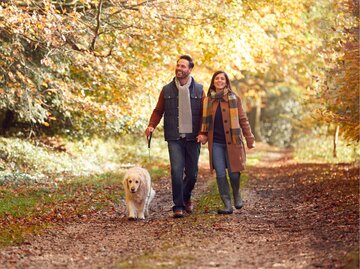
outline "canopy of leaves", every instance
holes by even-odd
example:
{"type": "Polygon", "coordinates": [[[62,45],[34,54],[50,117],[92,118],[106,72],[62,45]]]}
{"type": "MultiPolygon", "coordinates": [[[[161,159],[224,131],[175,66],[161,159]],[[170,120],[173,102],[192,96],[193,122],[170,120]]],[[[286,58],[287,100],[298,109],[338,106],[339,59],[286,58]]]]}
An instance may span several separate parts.
{"type": "Polygon", "coordinates": [[[171,80],[176,60],[180,54],[190,54],[195,60],[194,77],[207,87],[213,72],[218,69],[226,70],[233,80],[241,80],[245,83],[241,93],[248,96],[263,95],[267,88],[280,86],[301,88],[305,95],[311,88],[313,75],[323,79],[329,59],[334,62],[339,52],[334,50],[338,43],[345,38],[344,28],[354,25],[354,17],[342,8],[343,1],[308,0],[244,1],[237,0],[161,1],[157,0],[137,1],[75,0],[69,1],[29,0],[10,1],[4,0],[0,6],[0,112],[15,111],[18,120],[35,126],[44,125],[51,131],[75,134],[115,134],[120,132],[142,130],[154,105],[162,85],[171,80]],[[250,83],[255,77],[259,83],[250,83]]]}
{"type": "Polygon", "coordinates": [[[359,1],[348,1],[344,7],[348,13],[352,13],[356,16],[352,28],[344,28],[343,31],[346,38],[343,42],[339,42],[336,60],[331,67],[327,69],[326,76],[319,83],[317,89],[317,94],[320,105],[318,110],[321,121],[334,124],[339,125],[347,140],[355,142],[359,142],[360,122],[359,103],[360,105],[359,69],[360,58],[358,33],[359,27],[359,1]]]}

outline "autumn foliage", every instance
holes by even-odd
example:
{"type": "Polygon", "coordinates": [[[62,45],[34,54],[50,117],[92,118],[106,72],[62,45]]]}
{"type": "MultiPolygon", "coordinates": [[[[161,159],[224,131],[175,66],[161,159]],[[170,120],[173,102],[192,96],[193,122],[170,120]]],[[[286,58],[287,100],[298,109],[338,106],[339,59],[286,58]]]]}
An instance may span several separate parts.
{"type": "Polygon", "coordinates": [[[339,123],[349,139],[355,138],[348,130],[356,130],[356,109],[353,102],[359,86],[354,82],[359,68],[354,55],[358,55],[357,40],[349,38],[348,29],[358,28],[358,18],[348,1],[309,1],[305,0],[261,1],[220,1],[216,0],[184,1],[120,1],[90,0],[58,1],[38,0],[11,1],[5,0],[0,3],[0,116],[3,132],[14,126],[26,133],[37,134],[41,132],[67,134],[73,136],[92,135],[113,135],[121,133],[142,131],[162,86],[172,78],[175,61],[180,54],[191,54],[195,60],[194,76],[207,88],[213,71],[219,69],[226,70],[234,82],[241,80],[249,87],[236,90],[249,100],[249,105],[274,87],[284,86],[299,92],[299,99],[318,106],[316,91],[325,101],[317,111],[327,114],[327,121],[339,123]],[[334,93],[331,87],[340,88],[352,93],[346,95],[334,93]],[[336,82],[330,82],[331,70],[339,70],[336,82]],[[333,102],[333,94],[341,96],[333,102]],[[260,83],[251,83],[256,78],[260,83]],[[345,64],[341,64],[342,54],[345,64]]]}
{"type": "Polygon", "coordinates": [[[323,121],[341,126],[340,128],[344,134],[345,138],[350,141],[359,142],[360,126],[360,116],[359,109],[360,99],[359,70],[360,58],[358,29],[359,23],[359,1],[348,1],[346,8],[347,10],[355,15],[356,22],[353,28],[346,29],[346,38],[339,47],[341,53],[340,53],[334,68],[328,71],[326,79],[321,85],[321,100],[324,102],[320,112],[323,121]]]}

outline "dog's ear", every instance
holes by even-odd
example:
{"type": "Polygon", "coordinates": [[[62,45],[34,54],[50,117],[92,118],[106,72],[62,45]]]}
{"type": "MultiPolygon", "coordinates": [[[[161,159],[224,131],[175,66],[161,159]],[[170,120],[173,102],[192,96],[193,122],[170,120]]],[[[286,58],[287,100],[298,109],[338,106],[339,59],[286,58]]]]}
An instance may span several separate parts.
{"type": "Polygon", "coordinates": [[[128,187],[128,178],[126,177],[124,177],[123,181],[123,185],[124,187],[128,187]]]}

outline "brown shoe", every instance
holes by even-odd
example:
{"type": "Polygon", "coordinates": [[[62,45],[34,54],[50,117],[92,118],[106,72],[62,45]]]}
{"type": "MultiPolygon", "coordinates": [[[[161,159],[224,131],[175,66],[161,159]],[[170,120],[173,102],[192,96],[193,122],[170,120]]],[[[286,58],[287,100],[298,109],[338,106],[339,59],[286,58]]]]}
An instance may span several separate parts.
{"type": "Polygon", "coordinates": [[[193,205],[191,201],[191,200],[187,201],[185,203],[185,211],[188,213],[192,213],[193,209],[193,205]]]}
{"type": "Polygon", "coordinates": [[[184,217],[184,213],[183,210],[179,209],[176,209],[174,212],[174,213],[173,217],[176,218],[180,218],[184,217]]]}

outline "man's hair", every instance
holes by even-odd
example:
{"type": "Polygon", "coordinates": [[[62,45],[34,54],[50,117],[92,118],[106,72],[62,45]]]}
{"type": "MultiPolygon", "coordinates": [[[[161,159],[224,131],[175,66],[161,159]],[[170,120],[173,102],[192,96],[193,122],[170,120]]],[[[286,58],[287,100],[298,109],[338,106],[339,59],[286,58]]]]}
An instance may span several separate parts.
{"type": "Polygon", "coordinates": [[[189,55],[181,55],[178,60],[177,62],[181,59],[187,60],[189,63],[189,68],[193,69],[192,68],[194,67],[194,63],[192,59],[189,55]]]}

